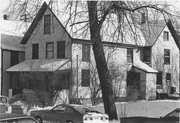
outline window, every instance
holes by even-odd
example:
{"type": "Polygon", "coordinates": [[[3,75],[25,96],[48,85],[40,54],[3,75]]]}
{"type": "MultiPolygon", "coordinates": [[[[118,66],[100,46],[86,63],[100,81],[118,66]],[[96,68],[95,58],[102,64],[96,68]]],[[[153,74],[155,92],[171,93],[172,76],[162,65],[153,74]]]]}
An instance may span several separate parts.
{"type": "Polygon", "coordinates": [[[32,59],[38,59],[39,57],[39,44],[32,44],[32,59]]]}
{"type": "Polygon", "coordinates": [[[171,74],[170,73],[166,73],[166,82],[170,82],[171,80],[171,74]]]}
{"type": "Polygon", "coordinates": [[[170,64],[170,50],[168,49],[164,49],[164,64],[170,64]]]}
{"type": "Polygon", "coordinates": [[[47,15],[45,15],[44,18],[44,34],[50,34],[51,28],[51,15],[49,14],[47,15]]]}
{"type": "Polygon", "coordinates": [[[164,31],[163,34],[163,39],[164,41],[168,41],[169,39],[169,32],[168,31],[164,31]]]}
{"type": "Polygon", "coordinates": [[[13,66],[19,63],[19,61],[18,52],[14,51],[11,51],[11,61],[10,62],[11,66],[13,66]]]}
{"type": "Polygon", "coordinates": [[[164,72],[160,71],[159,71],[157,75],[157,85],[162,85],[162,73],[164,72]]]}
{"type": "Polygon", "coordinates": [[[127,86],[137,86],[135,87],[140,88],[140,73],[138,72],[128,71],[127,74],[127,79],[126,77],[127,82],[127,86]]]}
{"type": "Polygon", "coordinates": [[[48,42],[50,43],[46,43],[46,58],[51,59],[49,58],[54,58],[54,43],[52,42],[48,42]]]}
{"type": "Polygon", "coordinates": [[[82,70],[82,87],[89,87],[90,85],[90,70],[82,70]]]}
{"type": "Polygon", "coordinates": [[[143,62],[148,63],[148,64],[151,63],[151,49],[149,48],[144,48],[143,53],[143,62]]]}
{"type": "Polygon", "coordinates": [[[58,41],[57,44],[57,58],[65,58],[65,41],[58,41]]]}
{"type": "Polygon", "coordinates": [[[133,49],[131,48],[127,48],[127,62],[129,63],[133,63],[133,49]]]}
{"type": "Polygon", "coordinates": [[[82,46],[82,61],[89,62],[90,60],[90,45],[84,44],[82,46]]]}

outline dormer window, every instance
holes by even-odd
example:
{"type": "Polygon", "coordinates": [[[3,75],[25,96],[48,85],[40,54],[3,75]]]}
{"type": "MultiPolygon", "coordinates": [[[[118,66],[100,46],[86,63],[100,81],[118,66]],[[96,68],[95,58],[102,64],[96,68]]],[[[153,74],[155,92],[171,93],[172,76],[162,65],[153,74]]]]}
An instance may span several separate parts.
{"type": "Polygon", "coordinates": [[[44,16],[44,34],[50,34],[51,28],[51,16],[52,15],[48,14],[44,16]]]}
{"type": "Polygon", "coordinates": [[[169,32],[168,31],[164,31],[163,34],[163,39],[164,41],[168,41],[169,39],[169,32]]]}

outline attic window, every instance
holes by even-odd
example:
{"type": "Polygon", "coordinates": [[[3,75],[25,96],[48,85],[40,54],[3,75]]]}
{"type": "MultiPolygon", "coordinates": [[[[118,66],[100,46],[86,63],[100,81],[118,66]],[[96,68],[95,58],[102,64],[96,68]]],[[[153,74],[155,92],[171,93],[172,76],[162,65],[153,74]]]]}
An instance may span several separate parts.
{"type": "Polygon", "coordinates": [[[47,15],[45,15],[44,18],[44,34],[50,34],[51,28],[51,15],[49,14],[47,15]]]}
{"type": "Polygon", "coordinates": [[[163,34],[163,39],[164,41],[168,41],[169,39],[169,32],[168,31],[164,31],[163,34]]]}

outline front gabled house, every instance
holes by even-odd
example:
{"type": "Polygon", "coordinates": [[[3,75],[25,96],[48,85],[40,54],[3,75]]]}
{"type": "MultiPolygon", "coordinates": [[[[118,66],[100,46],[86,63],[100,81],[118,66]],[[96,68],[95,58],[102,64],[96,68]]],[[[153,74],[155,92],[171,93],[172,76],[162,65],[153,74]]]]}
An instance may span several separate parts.
{"type": "MultiPolygon", "coordinates": [[[[49,92],[56,91],[62,91],[66,90],[66,97],[72,102],[80,98],[83,102],[91,101],[95,101],[94,99],[101,98],[101,94],[98,77],[93,54],[91,41],[82,39],[73,39],[46,3],[44,3],[20,43],[25,45],[25,61],[18,64],[6,70],[15,78],[18,77],[21,79],[13,79],[18,80],[19,88],[49,92]]],[[[161,87],[163,93],[171,93],[171,89],[173,88],[175,92],[179,92],[179,51],[178,38],[171,33],[175,31],[171,23],[163,24],[153,26],[147,32],[145,23],[141,31],[143,36],[144,45],[139,45],[123,43],[103,42],[104,49],[106,56],[108,65],[113,81],[115,95],[117,99],[124,100],[138,99],[145,100],[152,100],[156,99],[157,85],[161,87]]]]}

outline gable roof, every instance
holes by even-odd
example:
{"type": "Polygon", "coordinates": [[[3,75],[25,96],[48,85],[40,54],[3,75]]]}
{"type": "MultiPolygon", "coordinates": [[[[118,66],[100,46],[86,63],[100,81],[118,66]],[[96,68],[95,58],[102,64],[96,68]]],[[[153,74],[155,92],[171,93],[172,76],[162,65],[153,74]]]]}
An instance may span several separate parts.
{"type": "Polygon", "coordinates": [[[65,31],[69,36],[71,38],[70,34],[69,34],[65,28],[61,23],[57,17],[48,6],[46,2],[44,2],[37,14],[30,26],[24,36],[22,40],[21,39],[21,44],[26,44],[26,43],[30,37],[37,25],[44,15],[44,14],[48,8],[49,8],[49,9],[53,15],[58,21],[59,23],[65,31]]]}
{"type": "Polygon", "coordinates": [[[166,25],[165,21],[156,21],[152,22],[144,24],[141,25],[141,30],[146,42],[145,45],[146,46],[153,46],[162,32],[166,25]]]}
{"type": "Polygon", "coordinates": [[[168,27],[172,35],[172,36],[178,47],[180,50],[180,35],[178,35],[178,33],[175,29],[171,21],[169,20],[167,23],[167,27],[168,27]]]}
{"type": "Polygon", "coordinates": [[[170,32],[171,33],[174,40],[179,49],[180,49],[180,34],[179,36],[173,25],[171,21],[169,20],[166,22],[163,20],[159,21],[156,21],[149,24],[145,24],[141,25],[141,30],[142,32],[146,42],[145,46],[153,46],[166,26],[166,24],[170,32]]]}

